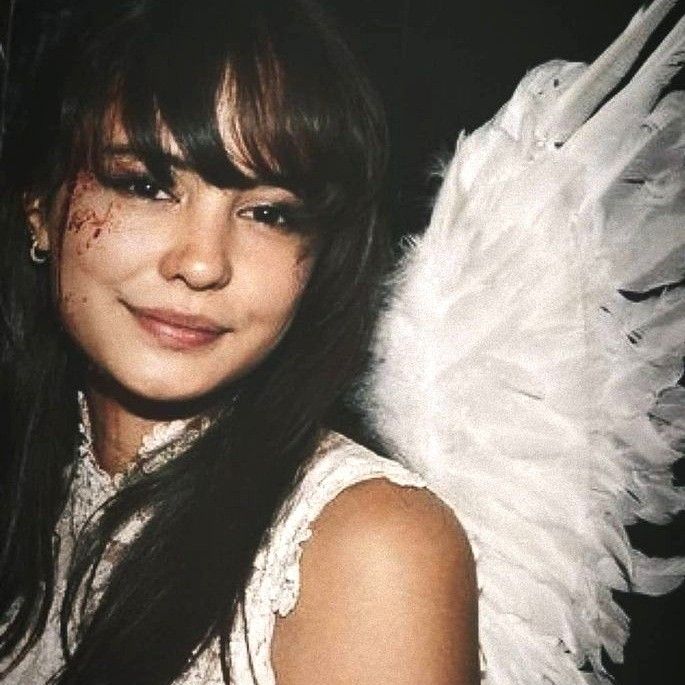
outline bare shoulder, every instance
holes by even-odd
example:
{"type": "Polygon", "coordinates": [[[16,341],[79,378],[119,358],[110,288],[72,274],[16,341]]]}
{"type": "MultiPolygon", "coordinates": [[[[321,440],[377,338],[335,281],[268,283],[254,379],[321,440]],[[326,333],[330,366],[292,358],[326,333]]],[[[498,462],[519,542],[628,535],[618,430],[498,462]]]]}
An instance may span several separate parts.
{"type": "Polygon", "coordinates": [[[402,561],[403,568],[410,570],[414,565],[429,562],[432,570],[441,565],[471,566],[472,562],[470,547],[465,533],[451,509],[428,489],[399,486],[383,478],[374,478],[349,487],[327,505],[312,527],[314,533],[312,555],[319,554],[331,560],[337,559],[351,563],[356,559],[356,565],[361,569],[402,561]]]}
{"type": "Polygon", "coordinates": [[[477,596],[474,563],[467,537],[451,510],[427,489],[400,486],[382,478],[376,478],[348,487],[326,506],[312,526],[312,538],[303,548],[300,597],[293,613],[277,621],[272,654],[278,685],[304,685],[315,682],[340,683],[385,683],[396,685],[420,682],[430,685],[470,685],[477,682],[477,596]]]}

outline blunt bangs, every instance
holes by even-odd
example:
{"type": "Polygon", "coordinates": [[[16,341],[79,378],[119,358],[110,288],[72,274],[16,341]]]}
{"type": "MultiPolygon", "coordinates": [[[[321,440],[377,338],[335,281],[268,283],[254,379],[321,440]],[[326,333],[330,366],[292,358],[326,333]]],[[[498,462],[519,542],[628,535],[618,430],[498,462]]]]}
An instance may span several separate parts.
{"type": "Polygon", "coordinates": [[[385,130],[382,116],[346,47],[325,24],[312,9],[276,0],[177,1],[151,0],[123,3],[100,20],[104,28],[100,41],[88,47],[71,93],[82,100],[73,103],[73,129],[82,143],[81,156],[97,166],[112,138],[111,112],[115,110],[128,139],[128,145],[160,181],[170,182],[169,134],[180,149],[184,162],[210,183],[219,187],[244,187],[260,183],[285,187],[302,199],[304,213],[317,231],[364,216],[376,202],[385,167],[385,130]]]}

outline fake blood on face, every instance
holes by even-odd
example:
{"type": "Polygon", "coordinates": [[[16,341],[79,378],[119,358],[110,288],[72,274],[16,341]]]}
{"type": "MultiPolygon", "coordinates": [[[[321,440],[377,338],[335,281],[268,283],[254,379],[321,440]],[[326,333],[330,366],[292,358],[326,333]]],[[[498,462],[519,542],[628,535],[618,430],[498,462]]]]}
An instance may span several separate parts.
{"type": "Polygon", "coordinates": [[[79,254],[83,254],[83,249],[90,249],[95,241],[101,236],[103,229],[111,230],[114,211],[114,201],[110,200],[104,210],[97,210],[88,205],[84,205],[83,200],[97,191],[100,185],[92,172],[80,172],[77,176],[71,193],[66,231],[77,234],[86,232],[90,233],[85,238],[84,248],[79,248],[79,254]]]}

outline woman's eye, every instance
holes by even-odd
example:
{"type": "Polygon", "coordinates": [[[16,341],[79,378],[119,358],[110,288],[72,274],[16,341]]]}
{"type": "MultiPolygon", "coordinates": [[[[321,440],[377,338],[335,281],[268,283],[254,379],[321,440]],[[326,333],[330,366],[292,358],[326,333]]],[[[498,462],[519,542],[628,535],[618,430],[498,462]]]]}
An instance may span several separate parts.
{"type": "Polygon", "coordinates": [[[127,188],[128,191],[135,195],[149,199],[159,200],[164,199],[171,199],[170,194],[155,183],[150,179],[135,179],[130,182],[127,188]]]}
{"type": "Polygon", "coordinates": [[[271,226],[285,227],[289,225],[286,209],[276,205],[265,204],[248,207],[240,210],[237,214],[241,217],[271,226]]]}
{"type": "Polygon", "coordinates": [[[164,200],[171,200],[175,199],[171,192],[161,186],[148,176],[126,175],[114,175],[107,176],[102,179],[103,184],[121,192],[144,199],[157,201],[164,200]]]}
{"type": "Polygon", "coordinates": [[[156,183],[150,178],[141,177],[139,178],[132,178],[128,180],[125,190],[131,194],[145,199],[156,200],[169,200],[174,199],[170,192],[164,189],[156,183]]]}

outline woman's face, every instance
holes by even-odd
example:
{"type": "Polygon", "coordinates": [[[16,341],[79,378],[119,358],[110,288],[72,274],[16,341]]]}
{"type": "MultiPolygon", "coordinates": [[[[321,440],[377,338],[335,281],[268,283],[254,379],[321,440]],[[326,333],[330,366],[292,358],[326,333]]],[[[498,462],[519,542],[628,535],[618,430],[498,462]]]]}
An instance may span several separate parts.
{"type": "MultiPolygon", "coordinates": [[[[66,225],[55,270],[59,312],[66,329],[94,364],[132,393],[151,400],[182,400],[198,398],[246,374],[274,348],[289,325],[309,276],[313,259],[310,240],[288,227],[288,210],[298,199],[284,189],[257,185],[249,189],[222,189],[208,184],[181,162],[173,166],[174,186],[165,190],[154,184],[143,163],[128,150],[125,134],[116,129],[104,161],[104,176],[85,171],[78,174],[68,198],[66,225]]],[[[49,242],[53,255],[59,238],[55,218],[39,225],[40,243],[49,242]]],[[[171,140],[168,146],[171,154],[179,153],[171,140]]]]}

